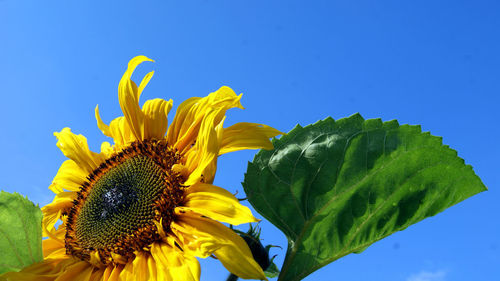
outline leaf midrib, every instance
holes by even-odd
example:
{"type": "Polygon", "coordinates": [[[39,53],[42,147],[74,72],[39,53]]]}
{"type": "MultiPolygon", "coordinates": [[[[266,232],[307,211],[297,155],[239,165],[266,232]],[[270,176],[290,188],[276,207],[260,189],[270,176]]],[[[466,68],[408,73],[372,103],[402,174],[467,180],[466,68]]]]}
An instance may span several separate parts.
{"type": "MultiPolygon", "coordinates": [[[[295,277],[299,278],[291,280],[300,280],[304,277],[322,267],[344,256],[362,249],[380,240],[393,234],[395,232],[390,232],[386,235],[381,236],[378,240],[372,241],[367,242],[356,248],[349,250],[347,246],[342,249],[340,254],[333,257],[322,262],[317,264],[317,266],[312,267],[310,271],[301,274],[295,277]]],[[[432,205],[436,200],[438,192],[436,194],[429,204],[425,210],[427,211],[432,205]]],[[[401,230],[413,224],[411,223],[407,223],[400,227],[401,230]]],[[[466,175],[462,173],[462,176],[458,179],[462,179],[466,175]]],[[[460,181],[459,180],[455,180],[454,182],[460,181]]],[[[348,243],[352,243],[352,240],[348,243]]],[[[443,163],[442,161],[438,164],[443,163]]],[[[419,170],[421,171],[425,169],[419,170]]],[[[356,233],[353,237],[355,237],[356,233]]]]}
{"type": "MultiPolygon", "coordinates": [[[[361,131],[353,134],[347,138],[342,155],[344,157],[341,157],[342,161],[339,165],[340,168],[337,170],[337,174],[336,181],[338,180],[338,175],[342,169],[344,162],[345,156],[345,152],[349,146],[351,139],[355,137],[360,134],[374,131],[376,130],[369,130],[367,131],[361,131]]],[[[266,166],[278,182],[282,182],[288,186],[290,193],[294,199],[295,204],[298,211],[302,214],[302,209],[300,209],[297,201],[291,190],[291,183],[283,180],[277,175],[275,174],[269,166],[266,166]]],[[[310,142],[308,144],[301,152],[294,164],[291,177],[292,179],[296,169],[297,163],[307,148],[317,139],[323,136],[325,134],[320,134],[310,142]]],[[[297,239],[298,235],[288,224],[282,220],[280,216],[277,216],[278,219],[282,221],[283,225],[288,228],[289,232],[294,234],[297,239]]],[[[275,215],[278,215],[267,201],[267,199],[265,199],[266,204],[275,215]]],[[[315,215],[307,220],[303,215],[304,226],[310,220],[315,217],[315,215]]],[[[310,183],[307,192],[307,197],[308,197],[311,185],[310,183]]],[[[321,167],[329,159],[325,159],[320,166],[321,167]]],[[[306,199],[306,213],[308,209],[308,202],[306,199]]],[[[294,141],[295,136],[288,141],[294,141]]],[[[329,135],[333,135],[336,133],[326,134],[329,135]]],[[[385,141],[384,143],[384,152],[385,150],[385,141]]],[[[346,192],[338,194],[339,196],[346,192]]],[[[335,181],[334,186],[335,188],[336,183],[335,181]]],[[[271,159],[272,155],[268,158],[271,159]]],[[[318,175],[316,174],[314,178],[318,175]]],[[[263,195],[262,198],[265,198],[263,195]]],[[[387,132],[384,133],[387,134],[387,132]]]]}
{"type": "MultiPolygon", "coordinates": [[[[311,222],[337,199],[343,195],[349,192],[354,188],[358,186],[375,173],[389,165],[401,157],[413,151],[421,149],[426,146],[420,146],[409,150],[405,146],[405,150],[399,153],[398,155],[382,165],[377,170],[372,170],[365,175],[362,179],[355,184],[336,195],[326,203],[321,209],[314,213],[314,214],[310,219],[306,220],[301,232],[297,237],[293,244],[292,251],[288,259],[286,259],[287,263],[283,266],[281,272],[286,272],[288,268],[291,263],[289,261],[293,260],[297,252],[297,247],[301,242],[305,233],[309,226],[311,222]]],[[[348,138],[343,154],[345,157],[345,152],[349,146],[352,139],[356,136],[363,133],[368,133],[376,130],[368,130],[366,131],[362,131],[354,134],[348,138]]],[[[389,196],[389,198],[381,204],[381,206],[392,196],[396,193],[394,193],[389,196]]],[[[340,172],[344,163],[343,161],[339,170],[340,172]]],[[[372,242],[365,245],[369,245],[374,242],[372,242]]],[[[385,140],[384,142],[384,150],[385,148],[385,140]]],[[[426,168],[424,168],[419,170],[420,171],[426,168]]],[[[362,225],[366,222],[365,220],[362,225]]],[[[385,133],[387,136],[387,131],[385,133]]]]}
{"type": "Polygon", "coordinates": [[[27,230],[26,227],[26,222],[24,216],[21,216],[17,209],[14,209],[14,210],[18,216],[19,217],[21,218],[23,228],[24,232],[25,239],[27,244],[29,254],[32,262],[35,262],[35,259],[34,259],[30,243],[29,235],[27,230]]]}
{"type": "MultiPolygon", "coordinates": [[[[18,209],[14,208],[9,208],[11,211],[15,212],[21,223],[23,229],[24,235],[25,240],[30,259],[32,263],[36,262],[35,258],[34,258],[32,249],[31,247],[29,233],[26,227],[27,224],[25,216],[20,214],[18,209]]],[[[12,249],[12,251],[15,255],[17,260],[19,261],[19,265],[14,265],[2,263],[0,265],[12,268],[20,269],[26,266],[25,262],[23,260],[20,255],[18,247],[14,244],[9,235],[0,227],[0,232],[6,239],[10,245],[12,249]]],[[[32,206],[29,206],[27,209],[32,206]]]]}
{"type": "MultiPolygon", "coordinates": [[[[290,263],[289,260],[293,260],[295,256],[297,249],[296,245],[301,241],[306,229],[313,220],[327,207],[335,200],[341,196],[357,186],[370,176],[370,172],[366,172],[368,173],[359,181],[354,185],[348,188],[342,192],[336,195],[326,203],[319,211],[314,213],[312,217],[305,221],[304,226],[294,242],[294,246],[291,253],[290,258],[286,259],[286,263],[282,268],[281,272],[285,271],[286,272],[290,263]]],[[[347,138],[341,158],[342,160],[337,171],[336,183],[335,181],[334,188],[336,186],[339,174],[345,162],[345,153],[350,145],[353,138],[363,133],[367,133],[375,131],[375,129],[370,130],[362,130],[353,134],[347,138]]],[[[397,157],[390,159],[390,162],[386,163],[378,169],[372,171],[378,171],[383,168],[388,164],[391,163],[397,159],[397,157]]],[[[383,147],[385,152],[385,138],[387,134],[385,130],[384,143],[383,147]]],[[[404,152],[409,152],[408,150],[404,152]]],[[[287,225],[288,229],[290,227],[287,225]]],[[[280,180],[279,178],[276,179],[280,180]]]]}
{"type": "MultiPolygon", "coordinates": [[[[5,232],[4,230],[0,228],[0,233],[6,238],[8,242],[11,246],[15,254],[17,259],[18,259],[20,267],[21,266],[25,265],[24,264],[17,250],[17,249],[13,243],[10,238],[5,232]]],[[[10,265],[10,267],[19,268],[17,267],[10,265]]]]}

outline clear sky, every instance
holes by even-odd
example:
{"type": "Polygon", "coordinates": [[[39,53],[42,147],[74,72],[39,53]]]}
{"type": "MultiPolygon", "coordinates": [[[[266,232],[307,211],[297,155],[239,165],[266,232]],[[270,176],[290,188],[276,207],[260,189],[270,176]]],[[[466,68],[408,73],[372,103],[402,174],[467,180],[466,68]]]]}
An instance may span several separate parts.
{"type": "MultiPolygon", "coordinates": [[[[242,1],[114,1],[45,1],[0,0],[0,76],[1,94],[0,127],[1,135],[0,188],[10,192],[18,191],[41,205],[49,203],[53,196],[47,188],[65,158],[56,146],[56,140],[52,133],[68,125],[74,132],[86,135],[92,149],[98,150],[101,142],[107,140],[96,127],[94,107],[99,104],[103,119],[108,122],[121,114],[117,99],[117,86],[129,59],[141,53],[157,61],[142,65],[135,75],[136,80],[150,70],[156,70],[155,75],[143,94],[142,101],[158,97],[174,100],[174,108],[189,96],[205,96],[225,84],[242,93],[245,110],[234,109],[229,112],[226,125],[244,121],[265,123],[284,131],[290,130],[298,123],[306,125],[329,116],[338,119],[359,112],[366,118],[398,119],[400,123],[421,124],[423,129],[439,136],[470,165],[490,189],[437,215],[376,243],[359,255],[352,254],[321,269],[304,280],[445,281],[500,280],[500,240],[499,144],[500,42],[500,1],[425,0],[421,1],[242,1]]],[[[243,196],[241,184],[247,161],[252,159],[254,151],[234,153],[221,157],[215,183],[243,196]]],[[[217,261],[209,260],[202,263],[202,280],[224,280],[227,273],[217,261]]],[[[286,238],[269,223],[262,222],[264,243],[286,246],[286,238]]],[[[283,261],[285,250],[275,249],[278,265],[283,261]]]]}

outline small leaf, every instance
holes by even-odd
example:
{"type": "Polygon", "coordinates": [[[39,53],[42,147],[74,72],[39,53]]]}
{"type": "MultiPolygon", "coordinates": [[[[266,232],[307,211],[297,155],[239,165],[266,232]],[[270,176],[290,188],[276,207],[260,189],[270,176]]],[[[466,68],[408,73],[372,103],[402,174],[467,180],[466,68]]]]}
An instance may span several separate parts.
{"type": "Polygon", "coordinates": [[[274,262],[274,258],[276,257],[273,257],[270,262],[270,264],[268,268],[264,271],[266,277],[271,278],[277,277],[278,276],[280,272],[278,268],[274,262]]]}
{"type": "Polygon", "coordinates": [[[43,260],[42,247],[42,237],[41,228],[42,214],[40,208],[18,193],[11,193],[0,191],[0,274],[9,271],[18,271],[23,268],[32,264],[43,260]]]}
{"type": "Polygon", "coordinates": [[[304,128],[297,126],[288,134],[274,141],[274,150],[261,150],[249,165],[243,185],[249,201],[258,212],[284,232],[289,242],[287,252],[279,280],[299,280],[325,265],[353,252],[360,252],[373,243],[426,218],[432,216],[457,203],[486,189],[471,167],[458,157],[455,151],[442,144],[441,138],[422,132],[419,126],[401,125],[394,121],[383,122],[379,119],[364,120],[358,113],[350,117],[334,121],[331,117],[304,128]]]}

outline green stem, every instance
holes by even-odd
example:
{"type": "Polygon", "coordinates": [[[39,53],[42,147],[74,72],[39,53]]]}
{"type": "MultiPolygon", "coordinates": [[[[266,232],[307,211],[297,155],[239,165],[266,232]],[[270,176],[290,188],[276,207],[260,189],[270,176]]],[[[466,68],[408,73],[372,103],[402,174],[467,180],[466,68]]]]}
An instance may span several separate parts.
{"type": "Polygon", "coordinates": [[[238,280],[238,276],[235,275],[231,273],[226,280],[227,281],[234,281],[238,280]]]}

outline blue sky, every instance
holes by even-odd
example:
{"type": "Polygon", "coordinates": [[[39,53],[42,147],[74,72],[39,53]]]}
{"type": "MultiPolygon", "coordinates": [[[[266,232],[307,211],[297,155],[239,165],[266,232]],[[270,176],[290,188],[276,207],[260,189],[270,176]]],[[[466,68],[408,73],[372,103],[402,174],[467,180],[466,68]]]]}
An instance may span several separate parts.
{"type": "MultiPolygon", "coordinates": [[[[42,205],[50,202],[52,195],[47,188],[64,158],[56,146],[52,133],[68,126],[87,137],[91,148],[98,150],[101,142],[107,140],[96,127],[93,111],[97,103],[106,123],[121,114],[117,99],[117,86],[129,59],[141,53],[157,61],[141,66],[135,78],[155,69],[155,75],[143,95],[142,101],[157,97],[174,99],[174,107],[188,97],[205,95],[225,84],[244,94],[242,102],[246,110],[233,109],[228,114],[226,125],[244,121],[265,123],[286,132],[298,123],[305,125],[330,116],[337,119],[359,112],[366,118],[396,119],[402,124],[421,124],[423,129],[439,136],[475,169],[489,190],[405,230],[376,243],[359,255],[350,255],[329,265],[304,280],[370,280],[437,281],[498,280],[500,261],[499,185],[498,160],[500,156],[498,122],[500,59],[500,5],[498,1],[220,1],[121,1],[118,6],[103,1],[28,1],[0,0],[0,70],[1,98],[0,123],[2,152],[0,188],[10,192],[17,191],[42,205]]],[[[240,183],[248,161],[255,153],[247,150],[221,157],[215,183],[233,192],[243,193],[240,183]]],[[[224,280],[226,272],[215,260],[202,262],[202,280],[224,280]]],[[[269,223],[262,222],[264,243],[286,246],[286,238],[269,223]]],[[[278,263],[282,262],[286,250],[274,249],[278,263]]]]}

